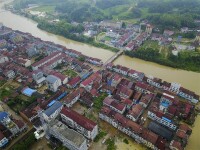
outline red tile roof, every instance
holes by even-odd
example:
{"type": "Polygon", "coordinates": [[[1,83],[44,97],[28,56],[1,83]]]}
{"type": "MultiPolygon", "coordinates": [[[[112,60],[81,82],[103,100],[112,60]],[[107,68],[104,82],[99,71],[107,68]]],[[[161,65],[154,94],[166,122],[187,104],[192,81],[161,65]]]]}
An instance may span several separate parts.
{"type": "Polygon", "coordinates": [[[179,150],[183,150],[183,148],[180,142],[173,140],[172,142],[172,146],[178,149],[179,150]]]}
{"type": "Polygon", "coordinates": [[[177,136],[182,139],[186,139],[187,138],[187,134],[185,132],[181,130],[177,130],[176,135],[177,136]]]}
{"type": "Polygon", "coordinates": [[[141,136],[148,141],[155,145],[158,139],[158,135],[152,132],[147,129],[143,128],[142,133],[142,135],[141,136]]]}
{"type": "Polygon", "coordinates": [[[39,61],[33,64],[32,66],[36,67],[37,66],[40,64],[41,64],[47,61],[56,55],[60,53],[61,52],[55,52],[53,53],[39,61]]]}
{"type": "Polygon", "coordinates": [[[63,107],[61,111],[61,115],[62,114],[71,119],[79,125],[84,128],[91,131],[93,130],[95,126],[96,126],[98,125],[94,122],[85,117],[74,111],[66,107],[63,107]]]}
{"type": "Polygon", "coordinates": [[[5,137],[1,131],[0,132],[0,141],[5,137]]]}
{"type": "Polygon", "coordinates": [[[68,85],[72,86],[80,82],[81,80],[82,79],[78,76],[76,77],[75,77],[68,82],[68,85]]]}
{"type": "Polygon", "coordinates": [[[191,131],[191,127],[190,129],[189,126],[185,124],[181,124],[179,127],[179,129],[185,131],[185,132],[190,131],[191,131]]]}
{"type": "Polygon", "coordinates": [[[62,74],[59,72],[55,71],[51,71],[51,75],[53,75],[59,78],[60,80],[61,78],[62,83],[67,77],[67,76],[62,74]]]}
{"type": "Polygon", "coordinates": [[[20,129],[24,127],[25,125],[25,123],[21,120],[13,120],[15,123],[19,128],[20,129]]]}
{"type": "Polygon", "coordinates": [[[136,118],[140,115],[144,108],[141,106],[143,105],[137,104],[134,106],[133,106],[131,110],[129,110],[128,114],[134,117],[135,118],[136,118]]]}

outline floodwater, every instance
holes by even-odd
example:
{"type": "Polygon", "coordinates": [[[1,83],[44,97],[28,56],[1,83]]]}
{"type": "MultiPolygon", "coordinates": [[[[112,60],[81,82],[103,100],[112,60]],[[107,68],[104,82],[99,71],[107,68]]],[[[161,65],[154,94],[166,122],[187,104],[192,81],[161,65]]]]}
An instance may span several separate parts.
{"type": "MultiPolygon", "coordinates": [[[[4,25],[9,27],[15,30],[19,30],[23,32],[27,32],[32,34],[34,36],[41,38],[42,40],[49,41],[66,46],[68,48],[74,49],[81,52],[86,55],[98,58],[103,60],[104,62],[114,54],[114,53],[104,49],[98,48],[85,44],[77,42],[64,38],[60,36],[51,34],[41,30],[37,28],[37,23],[31,20],[21,16],[16,15],[8,11],[2,12],[2,9],[0,9],[0,20],[4,25]]],[[[149,62],[134,58],[131,58],[127,56],[122,55],[113,63],[123,65],[125,66],[143,72],[147,75],[151,75],[162,79],[169,82],[177,82],[181,84],[182,86],[195,92],[200,95],[200,73],[193,72],[189,71],[175,69],[168,67],[156,64],[156,63],[149,62]]],[[[200,142],[198,142],[198,138],[200,138],[200,131],[198,130],[200,126],[200,117],[198,116],[195,123],[193,130],[193,132],[189,140],[189,143],[186,149],[189,150],[199,150],[200,148],[200,142]]],[[[5,2],[0,1],[0,7],[2,7],[4,3],[12,2],[9,0],[3,1],[5,2]]]]}

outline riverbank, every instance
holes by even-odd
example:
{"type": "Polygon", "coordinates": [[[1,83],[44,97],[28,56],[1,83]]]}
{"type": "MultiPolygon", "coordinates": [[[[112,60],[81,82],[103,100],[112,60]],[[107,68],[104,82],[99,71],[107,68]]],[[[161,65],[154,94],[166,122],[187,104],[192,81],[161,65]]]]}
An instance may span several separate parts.
{"type": "Polygon", "coordinates": [[[95,47],[105,49],[113,52],[117,52],[120,50],[117,48],[111,47],[102,43],[97,42],[95,41],[95,37],[87,37],[79,33],[72,33],[68,32],[67,26],[63,28],[63,26],[59,26],[59,23],[51,23],[44,19],[41,19],[33,15],[26,13],[24,13],[20,11],[12,11],[12,13],[14,13],[30,19],[38,23],[37,26],[40,29],[50,33],[64,37],[68,39],[83,43],[88,44],[95,47]]]}
{"type": "Polygon", "coordinates": [[[197,72],[200,72],[200,53],[198,52],[179,52],[181,53],[177,56],[175,56],[172,54],[167,58],[164,57],[160,54],[158,49],[154,49],[148,48],[150,49],[146,48],[148,49],[141,49],[134,51],[125,51],[125,54],[130,57],[134,58],[138,58],[143,60],[157,63],[161,65],[168,66],[173,68],[180,69],[197,72]]]}
{"type": "MultiPolygon", "coordinates": [[[[159,56],[151,56],[152,52],[148,52],[147,50],[143,51],[142,55],[140,55],[141,50],[138,50],[133,52],[131,51],[125,51],[125,55],[132,57],[138,58],[147,61],[154,62],[158,64],[174,68],[179,69],[187,70],[189,71],[200,72],[200,68],[199,61],[198,62],[200,55],[196,56],[193,58],[192,56],[188,56],[187,59],[181,59],[175,58],[174,59],[175,55],[172,60],[170,59],[171,57],[167,59],[160,57],[159,53],[158,54],[159,56]]],[[[97,42],[92,38],[86,37],[81,34],[77,35],[76,34],[66,33],[65,29],[60,29],[59,25],[55,24],[52,24],[47,21],[43,20],[42,21],[36,17],[22,14],[22,15],[31,19],[37,22],[38,24],[37,26],[38,28],[53,34],[59,35],[69,39],[87,44],[100,48],[101,48],[112,51],[113,52],[117,52],[120,50],[117,48],[111,47],[106,45],[102,43],[97,42]]]]}

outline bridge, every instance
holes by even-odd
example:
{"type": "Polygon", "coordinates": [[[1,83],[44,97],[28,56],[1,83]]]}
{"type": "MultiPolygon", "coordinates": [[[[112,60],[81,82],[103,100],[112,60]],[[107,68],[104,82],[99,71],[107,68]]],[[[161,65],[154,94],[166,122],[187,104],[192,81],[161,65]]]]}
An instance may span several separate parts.
{"type": "Polygon", "coordinates": [[[116,59],[122,54],[123,54],[123,50],[121,50],[115,54],[104,63],[102,67],[104,67],[108,64],[112,62],[116,59]]]}

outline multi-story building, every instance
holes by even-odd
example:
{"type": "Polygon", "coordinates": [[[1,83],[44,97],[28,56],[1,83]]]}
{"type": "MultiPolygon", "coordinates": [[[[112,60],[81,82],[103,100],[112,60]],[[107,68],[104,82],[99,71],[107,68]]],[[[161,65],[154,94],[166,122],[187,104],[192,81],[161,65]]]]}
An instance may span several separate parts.
{"type": "Polygon", "coordinates": [[[138,124],[126,118],[122,115],[109,108],[104,106],[101,110],[99,114],[99,118],[107,122],[122,132],[126,134],[132,138],[139,143],[141,143],[150,148],[155,150],[159,150],[158,149],[156,145],[158,137],[158,135],[145,128],[144,128],[138,124]]]}
{"type": "Polygon", "coordinates": [[[103,102],[103,105],[110,107],[113,111],[114,110],[119,113],[122,114],[125,112],[126,108],[127,107],[123,104],[116,101],[116,100],[109,97],[106,97],[103,102]]]}
{"type": "Polygon", "coordinates": [[[19,133],[20,132],[19,128],[10,118],[7,112],[0,112],[0,123],[5,127],[11,132],[13,136],[19,133]]]}
{"type": "Polygon", "coordinates": [[[42,85],[42,84],[45,80],[45,78],[42,71],[41,70],[37,70],[33,72],[32,76],[34,80],[38,85],[42,85]]]}
{"type": "Polygon", "coordinates": [[[72,128],[76,130],[78,132],[85,136],[85,137],[89,139],[94,140],[94,139],[98,133],[98,125],[94,122],[85,117],[70,109],[66,107],[63,107],[61,111],[61,115],[62,121],[72,128]]]}
{"type": "Polygon", "coordinates": [[[48,132],[49,136],[53,136],[61,141],[63,145],[64,146],[71,150],[86,150],[88,149],[86,139],[82,135],[77,132],[73,130],[68,128],[66,125],[61,122],[57,120],[54,120],[47,124],[47,134],[48,132]]]}
{"type": "Polygon", "coordinates": [[[137,105],[132,106],[132,109],[130,109],[126,116],[128,118],[135,122],[137,121],[142,114],[144,110],[143,106],[139,104],[135,104],[137,105]]]}
{"type": "Polygon", "coordinates": [[[60,52],[55,52],[53,53],[39,61],[33,64],[32,67],[33,70],[37,70],[37,69],[46,65],[48,66],[52,66],[49,68],[52,68],[57,67],[55,66],[62,62],[62,53],[60,52]]]}
{"type": "Polygon", "coordinates": [[[9,141],[3,134],[0,130],[0,148],[3,148],[9,141]]]}
{"type": "Polygon", "coordinates": [[[1,55],[0,56],[0,64],[3,63],[10,61],[9,60],[7,56],[1,55]]]}
{"type": "Polygon", "coordinates": [[[46,84],[47,82],[48,89],[54,92],[55,92],[59,89],[57,88],[62,85],[61,80],[57,77],[53,75],[48,75],[46,79],[46,84]]]}
{"type": "Polygon", "coordinates": [[[44,120],[48,122],[51,121],[51,120],[56,118],[59,114],[63,106],[62,103],[61,103],[58,101],[56,101],[52,106],[46,109],[43,113],[44,120]]]}

